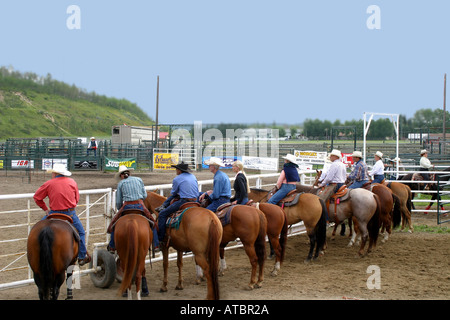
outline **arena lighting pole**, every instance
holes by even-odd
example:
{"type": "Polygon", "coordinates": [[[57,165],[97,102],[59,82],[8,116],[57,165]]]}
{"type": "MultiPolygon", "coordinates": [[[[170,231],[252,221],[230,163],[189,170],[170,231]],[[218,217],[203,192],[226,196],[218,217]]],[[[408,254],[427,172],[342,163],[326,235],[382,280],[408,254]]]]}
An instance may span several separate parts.
{"type": "Polygon", "coordinates": [[[444,92],[443,111],[443,139],[442,150],[443,154],[445,154],[446,138],[446,72],[444,75],[444,92]]]}
{"type": "Polygon", "coordinates": [[[157,87],[156,104],[156,132],[155,143],[155,147],[158,148],[159,137],[158,126],[158,121],[159,103],[159,74],[157,77],[157,87]]]}

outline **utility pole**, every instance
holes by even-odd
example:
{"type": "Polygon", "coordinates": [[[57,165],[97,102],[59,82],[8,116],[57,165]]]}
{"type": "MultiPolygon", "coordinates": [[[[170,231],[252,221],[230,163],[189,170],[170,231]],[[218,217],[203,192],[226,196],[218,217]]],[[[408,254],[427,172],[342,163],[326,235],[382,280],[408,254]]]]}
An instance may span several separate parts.
{"type": "Polygon", "coordinates": [[[446,137],[446,72],[444,75],[444,92],[443,111],[443,140],[442,151],[445,155],[446,137]]]}
{"type": "Polygon", "coordinates": [[[156,131],[155,136],[156,134],[155,141],[155,147],[158,148],[159,137],[158,122],[159,103],[159,74],[157,77],[157,87],[156,104],[156,131]]]}

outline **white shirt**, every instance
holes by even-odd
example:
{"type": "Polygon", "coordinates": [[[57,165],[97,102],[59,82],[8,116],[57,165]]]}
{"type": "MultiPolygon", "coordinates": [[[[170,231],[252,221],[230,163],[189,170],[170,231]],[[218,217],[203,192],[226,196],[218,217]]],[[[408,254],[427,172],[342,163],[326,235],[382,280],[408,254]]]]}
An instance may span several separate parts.
{"type": "Polygon", "coordinates": [[[424,168],[428,168],[427,169],[434,167],[433,166],[430,161],[427,157],[422,156],[420,160],[420,166],[424,168]]]}
{"type": "Polygon", "coordinates": [[[384,173],[384,165],[381,159],[376,162],[371,171],[369,171],[369,175],[371,176],[378,175],[383,175],[384,173]]]}
{"type": "Polygon", "coordinates": [[[346,177],[346,169],[345,165],[340,159],[336,159],[331,165],[327,171],[326,174],[325,178],[323,180],[320,185],[324,186],[330,183],[345,183],[346,177]]]}

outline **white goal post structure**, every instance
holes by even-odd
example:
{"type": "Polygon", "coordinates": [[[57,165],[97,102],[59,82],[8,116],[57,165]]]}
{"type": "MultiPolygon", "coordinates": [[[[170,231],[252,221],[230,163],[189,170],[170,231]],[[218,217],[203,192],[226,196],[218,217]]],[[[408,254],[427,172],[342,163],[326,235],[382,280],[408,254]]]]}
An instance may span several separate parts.
{"type": "MultiPolygon", "coordinates": [[[[396,159],[400,158],[399,157],[399,114],[378,113],[368,112],[364,112],[363,116],[364,118],[364,133],[363,138],[364,136],[363,145],[363,152],[364,162],[366,162],[366,138],[371,122],[372,121],[374,116],[376,116],[387,117],[391,119],[396,135],[396,159]]],[[[397,168],[398,166],[398,159],[396,162],[397,168]]],[[[398,171],[397,173],[397,179],[398,177],[398,171]]]]}

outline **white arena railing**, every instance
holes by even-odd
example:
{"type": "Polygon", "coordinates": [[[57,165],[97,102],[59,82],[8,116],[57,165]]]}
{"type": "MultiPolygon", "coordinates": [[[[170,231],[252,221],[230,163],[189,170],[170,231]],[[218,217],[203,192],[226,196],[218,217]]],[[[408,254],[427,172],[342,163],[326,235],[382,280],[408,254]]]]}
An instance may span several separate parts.
{"type": "MultiPolygon", "coordinates": [[[[32,271],[27,262],[26,253],[26,241],[32,226],[43,217],[42,209],[35,205],[33,198],[33,193],[22,194],[0,195],[0,205],[5,201],[26,200],[26,208],[18,208],[14,210],[0,211],[0,290],[15,288],[28,285],[34,283],[32,271]],[[13,281],[4,281],[6,272],[16,272],[21,270],[27,270],[28,274],[26,278],[22,274],[22,279],[18,278],[13,281]],[[23,221],[7,225],[2,222],[4,216],[10,216],[24,214],[23,221]],[[8,238],[6,230],[17,230],[14,238],[8,238]],[[8,250],[8,246],[16,248],[8,250]],[[23,233],[18,235],[21,228],[23,233]]],[[[104,189],[80,190],[80,202],[77,207],[77,213],[85,229],[86,235],[86,245],[93,258],[93,268],[85,268],[79,271],[75,270],[74,277],[78,274],[83,275],[97,272],[97,251],[106,246],[109,240],[109,235],[106,230],[115,211],[115,191],[110,188],[104,189]],[[91,238],[99,239],[92,243],[91,238]]],[[[252,187],[261,188],[271,187],[275,184],[273,180],[278,177],[279,173],[248,175],[249,182],[252,187]],[[272,182],[264,183],[264,181],[271,178],[272,182]]],[[[300,171],[301,184],[310,184],[314,179],[315,170],[300,171]]],[[[147,191],[158,190],[161,195],[165,192],[168,194],[172,188],[172,184],[145,186],[147,191]]],[[[304,233],[303,221],[290,227],[289,236],[300,234],[304,233]]],[[[213,179],[198,181],[200,192],[205,185],[213,185],[213,179]]],[[[236,244],[225,248],[230,249],[242,246],[238,240],[236,244]]],[[[162,261],[162,256],[160,255],[150,260],[153,262],[162,261]]],[[[176,252],[169,255],[170,260],[176,259],[176,252]]],[[[229,179],[234,182],[234,177],[229,179]]],[[[186,257],[191,256],[187,253],[186,257]]],[[[149,258],[146,263],[150,262],[149,258]]]]}

